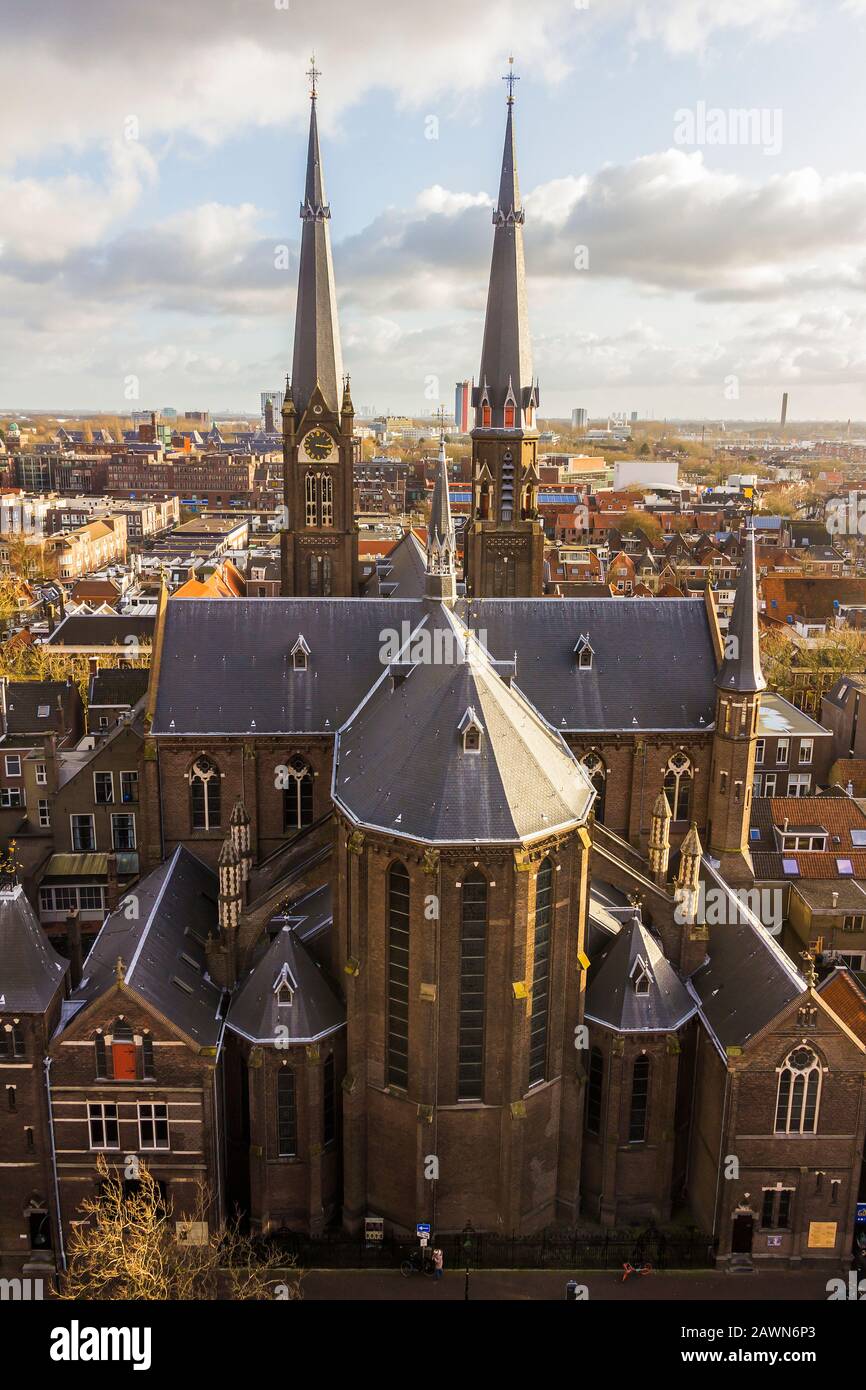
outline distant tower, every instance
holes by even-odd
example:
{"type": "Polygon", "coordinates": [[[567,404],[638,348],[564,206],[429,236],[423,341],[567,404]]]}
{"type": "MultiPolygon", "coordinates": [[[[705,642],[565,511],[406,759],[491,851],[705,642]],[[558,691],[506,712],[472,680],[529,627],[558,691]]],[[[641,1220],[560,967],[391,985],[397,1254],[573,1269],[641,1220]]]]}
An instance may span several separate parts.
{"type": "Polygon", "coordinates": [[[452,602],[456,597],[456,535],[451,513],[444,431],[440,434],[440,444],[427,540],[427,563],[425,592],[429,597],[452,602]]]}
{"type": "Polygon", "coordinates": [[[787,412],[788,406],[788,393],[784,391],[782,398],[781,419],[780,421],[781,429],[784,430],[786,425],[787,412]]]}
{"type": "Polygon", "coordinates": [[[766,686],[760,662],[756,580],[754,528],[747,531],[743,563],[738,581],[731,621],[724,641],[724,657],[716,678],[717,698],[707,828],[709,855],[720,861],[722,872],[734,880],[752,876],[752,866],[749,845],[749,830],[760,699],[760,693],[766,686]]]}
{"type": "Polygon", "coordinates": [[[291,386],[287,383],[283,406],[284,528],[282,536],[282,595],[288,596],[350,597],[358,591],[357,537],[353,514],[354,408],[343,371],[329,230],[331,212],[326,198],[317,127],[317,79],[320,75],[313,60],[308,74],[311,81],[311,110],[305,191],[300,213],[302,225],[291,386]]]}
{"type": "Polygon", "coordinates": [[[479,381],[471,393],[475,417],[472,433],[472,502],[464,549],[467,587],[473,597],[541,596],[543,586],[543,529],[537,513],[536,417],[539,395],[533,375],[527,306],[523,242],[524,211],[520,200],[513,121],[514,84],[518,79],[511,68],[506,78],[508,88],[506,132],[498,199],[493,215],[495,230],[479,381]]]}

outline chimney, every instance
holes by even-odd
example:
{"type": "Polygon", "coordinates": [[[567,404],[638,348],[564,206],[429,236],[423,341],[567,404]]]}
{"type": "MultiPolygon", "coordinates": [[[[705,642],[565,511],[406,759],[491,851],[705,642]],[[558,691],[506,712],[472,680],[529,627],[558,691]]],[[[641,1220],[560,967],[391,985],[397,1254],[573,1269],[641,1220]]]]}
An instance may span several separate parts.
{"type": "Polygon", "coordinates": [[[831,895],[832,903],[832,907],[836,908],[838,903],[839,895],[838,891],[834,890],[831,895]]]}
{"type": "Polygon", "coordinates": [[[55,729],[62,739],[65,737],[67,731],[66,726],[66,718],[63,703],[63,699],[62,695],[58,695],[54,716],[55,729]]]}
{"type": "Polygon", "coordinates": [[[71,991],[77,988],[82,976],[83,962],[83,956],[79,910],[74,909],[69,911],[65,922],[67,938],[67,946],[71,963],[70,978],[69,982],[71,991]]]}

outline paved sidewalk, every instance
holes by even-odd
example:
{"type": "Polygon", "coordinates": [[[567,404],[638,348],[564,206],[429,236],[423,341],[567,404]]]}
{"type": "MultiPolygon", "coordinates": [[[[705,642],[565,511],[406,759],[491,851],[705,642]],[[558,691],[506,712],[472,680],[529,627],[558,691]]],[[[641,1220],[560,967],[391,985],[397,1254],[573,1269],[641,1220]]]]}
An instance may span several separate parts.
{"type": "MultiPolygon", "coordinates": [[[[621,1274],[613,1271],[512,1271],[483,1270],[469,1273],[469,1301],[564,1301],[565,1284],[571,1276],[589,1289],[589,1301],[745,1301],[826,1302],[826,1281],[834,1271],[761,1272],[749,1275],[733,1275],[710,1271],[656,1273],[622,1282],[621,1274]]],[[[398,1270],[310,1270],[304,1275],[302,1288],[306,1300],[367,1301],[464,1301],[466,1277],[462,1271],[446,1271],[441,1282],[417,1275],[404,1278],[398,1270]]]]}

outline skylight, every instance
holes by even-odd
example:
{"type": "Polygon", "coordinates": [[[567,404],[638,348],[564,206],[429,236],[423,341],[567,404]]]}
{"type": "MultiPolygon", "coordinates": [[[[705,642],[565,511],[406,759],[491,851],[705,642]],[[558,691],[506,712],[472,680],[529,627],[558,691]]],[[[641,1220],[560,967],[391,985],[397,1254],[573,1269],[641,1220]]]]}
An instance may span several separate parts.
{"type": "Polygon", "coordinates": [[[851,838],[852,846],[857,847],[866,847],[866,830],[853,829],[851,832],[851,838]]]}
{"type": "Polygon", "coordinates": [[[852,862],[850,859],[840,858],[836,859],[837,870],[840,875],[853,875],[854,871],[852,862]]]}
{"type": "Polygon", "coordinates": [[[798,861],[792,857],[783,857],[783,872],[787,875],[799,875],[798,861]]]}

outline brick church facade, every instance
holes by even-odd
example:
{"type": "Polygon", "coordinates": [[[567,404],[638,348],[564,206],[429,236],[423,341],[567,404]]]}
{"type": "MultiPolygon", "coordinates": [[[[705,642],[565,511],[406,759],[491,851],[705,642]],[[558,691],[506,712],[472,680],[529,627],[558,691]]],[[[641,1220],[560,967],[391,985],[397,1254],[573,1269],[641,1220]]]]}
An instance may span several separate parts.
{"type": "Polygon", "coordinates": [[[352,405],[340,358],[325,198],[313,100],[292,381],[284,410],[286,489],[282,598],[160,602],[144,724],[139,878],[106,920],[83,966],[56,955],[13,875],[0,888],[0,1146],[4,1171],[0,1242],[2,1269],[62,1268],[81,1196],[98,1192],[97,1155],[131,1173],[145,1160],[182,1216],[200,1180],[211,1193],[214,1221],[239,1205],[255,1232],[361,1230],[372,1215],[392,1230],[535,1232],[554,1223],[605,1228],[668,1219],[685,1204],[723,1262],[849,1262],[866,1138],[866,999],[851,972],[791,960],[737,888],[753,883],[748,834],[760,693],[753,536],[749,538],[726,648],[703,600],[547,600],[540,597],[534,431],[538,394],[529,354],[511,99],[473,440],[474,496],[461,590],[443,441],[423,569],[389,598],[358,597],[351,497],[352,405]]]}

